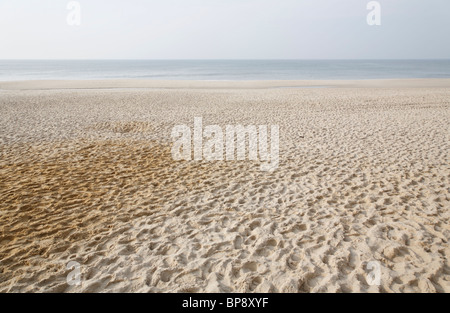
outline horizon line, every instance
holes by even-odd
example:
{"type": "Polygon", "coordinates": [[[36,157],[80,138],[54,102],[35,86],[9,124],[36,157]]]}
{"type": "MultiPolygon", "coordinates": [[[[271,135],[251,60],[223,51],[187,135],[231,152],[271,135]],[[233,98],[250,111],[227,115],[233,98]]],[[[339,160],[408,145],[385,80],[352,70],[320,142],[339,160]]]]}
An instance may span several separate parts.
{"type": "Polygon", "coordinates": [[[4,59],[0,58],[0,61],[402,61],[400,60],[417,61],[450,60],[450,58],[353,58],[322,58],[318,59],[308,58],[266,58],[268,59],[261,58],[257,58],[253,59],[247,58],[240,59],[236,58],[228,59],[223,59],[219,58],[215,59],[203,59],[199,58],[187,59],[175,59],[177,58],[170,59],[154,58],[156,59],[134,58],[56,58],[52,59],[38,58],[19,58],[21,59],[6,58],[4,59]]]}

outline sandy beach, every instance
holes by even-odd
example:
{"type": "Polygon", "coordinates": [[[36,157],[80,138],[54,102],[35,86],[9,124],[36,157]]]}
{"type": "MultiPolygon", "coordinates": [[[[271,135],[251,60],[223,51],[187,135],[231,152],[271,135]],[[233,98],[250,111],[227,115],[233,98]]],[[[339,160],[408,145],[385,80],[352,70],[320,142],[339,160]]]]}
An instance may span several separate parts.
{"type": "Polygon", "coordinates": [[[409,80],[213,82],[128,80],[118,81],[44,81],[0,82],[0,292],[368,292],[450,292],[450,131],[450,79],[413,79],[409,80]],[[258,161],[174,161],[171,154],[171,129],[178,124],[192,125],[195,117],[201,117],[207,125],[280,125],[280,165],[274,172],[261,172],[258,161]],[[81,285],[67,284],[70,261],[80,264],[81,285]],[[369,264],[379,265],[380,284],[369,283],[369,264]]]}

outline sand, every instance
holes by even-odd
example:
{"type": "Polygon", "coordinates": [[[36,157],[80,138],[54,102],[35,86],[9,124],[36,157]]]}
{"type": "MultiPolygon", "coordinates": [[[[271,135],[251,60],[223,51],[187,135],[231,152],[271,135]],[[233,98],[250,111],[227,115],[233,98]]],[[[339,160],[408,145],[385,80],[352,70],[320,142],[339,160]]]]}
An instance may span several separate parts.
{"type": "Polygon", "coordinates": [[[0,82],[0,292],[450,292],[450,201],[449,131],[450,119],[450,80],[385,80],[379,81],[178,82],[156,81],[0,82]],[[261,172],[258,161],[174,161],[171,155],[171,129],[178,124],[192,125],[195,117],[202,117],[206,125],[280,125],[280,166],[275,172],[261,172]],[[80,263],[81,285],[69,285],[66,280],[71,270],[65,267],[72,261],[80,263]],[[379,285],[371,283],[367,264],[378,264],[380,276],[379,285]]]}

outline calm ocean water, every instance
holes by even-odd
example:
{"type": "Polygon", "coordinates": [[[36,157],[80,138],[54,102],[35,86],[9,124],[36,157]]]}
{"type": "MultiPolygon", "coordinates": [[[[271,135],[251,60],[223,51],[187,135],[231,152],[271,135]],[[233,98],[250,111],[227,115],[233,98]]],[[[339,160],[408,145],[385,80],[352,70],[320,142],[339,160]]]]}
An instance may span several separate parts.
{"type": "Polygon", "coordinates": [[[45,60],[0,60],[0,81],[21,80],[86,79],[156,79],[179,80],[294,80],[353,79],[413,78],[450,78],[450,59],[448,60],[45,60]]]}

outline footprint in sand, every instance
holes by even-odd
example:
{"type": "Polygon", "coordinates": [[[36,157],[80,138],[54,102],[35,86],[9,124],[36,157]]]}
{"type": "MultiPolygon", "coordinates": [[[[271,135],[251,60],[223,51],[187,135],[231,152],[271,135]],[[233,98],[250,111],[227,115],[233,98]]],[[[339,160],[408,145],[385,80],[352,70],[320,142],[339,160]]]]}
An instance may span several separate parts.
{"type": "Polygon", "coordinates": [[[260,246],[256,251],[256,253],[258,256],[262,256],[267,257],[271,255],[274,251],[276,246],[277,246],[277,241],[274,239],[270,239],[268,240],[262,244],[260,246]]]}

